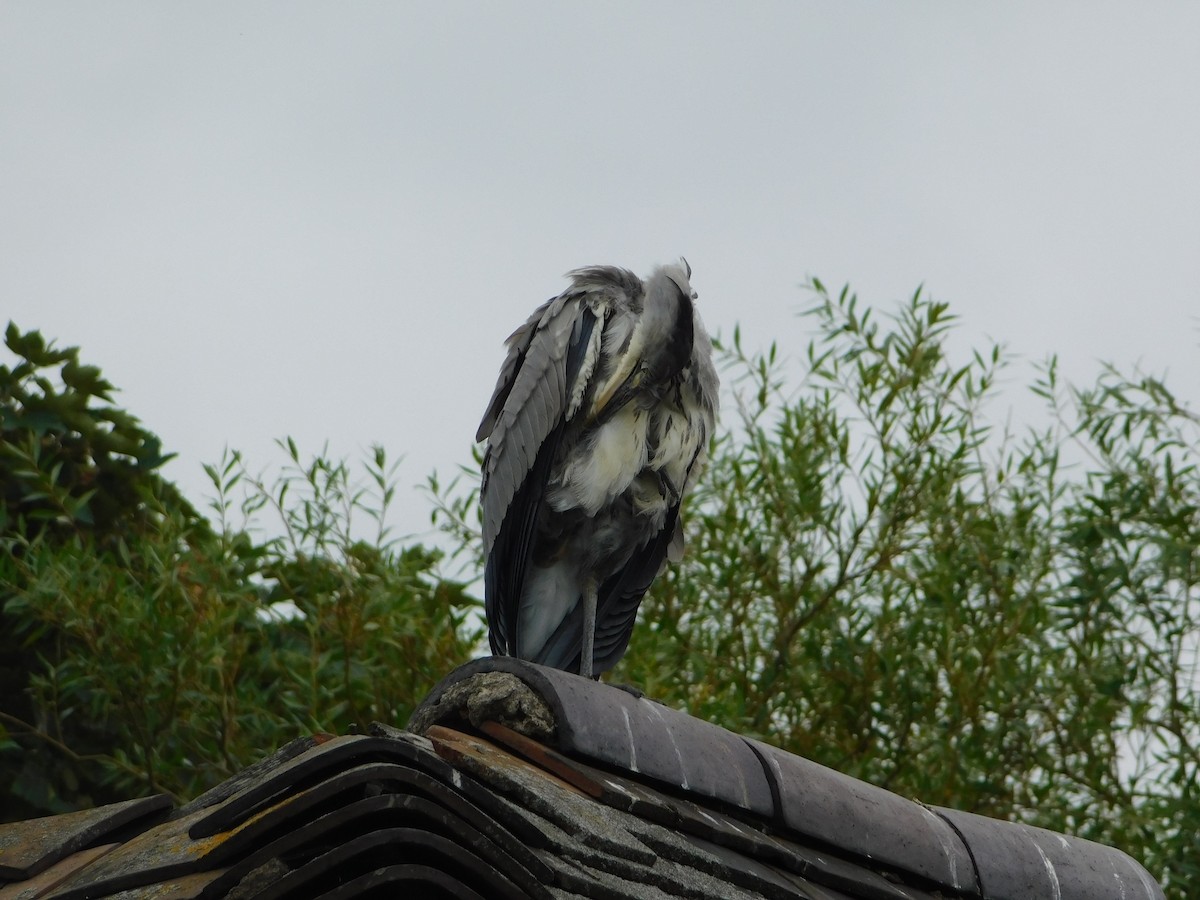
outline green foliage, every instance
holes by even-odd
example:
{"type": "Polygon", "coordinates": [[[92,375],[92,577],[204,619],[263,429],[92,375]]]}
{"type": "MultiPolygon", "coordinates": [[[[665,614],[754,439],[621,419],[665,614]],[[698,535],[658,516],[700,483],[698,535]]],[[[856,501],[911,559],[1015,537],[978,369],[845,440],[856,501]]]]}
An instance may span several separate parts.
{"type": "Polygon", "coordinates": [[[1073,392],[1060,384],[1052,360],[1033,387],[1054,413],[1052,426],[1018,435],[991,433],[985,413],[1007,359],[998,346],[954,364],[946,348],[953,321],[945,305],[917,295],[892,318],[879,321],[846,291],[835,298],[814,281],[815,306],[806,314],[819,336],[807,349],[803,384],[790,387],[775,349],[747,355],[737,335],[723,354],[738,400],[713,448],[708,474],[687,512],[689,548],[683,565],[664,572],[644,602],[630,650],[614,677],[638,684],[658,699],[925,802],[1035,823],[1123,847],[1165,880],[1172,897],[1193,896],[1200,887],[1200,802],[1200,683],[1196,680],[1200,613],[1195,594],[1200,528],[1197,422],[1158,381],[1106,371],[1095,388],[1073,392]]]}
{"type": "MultiPolygon", "coordinates": [[[[331,463],[324,453],[303,464],[292,440],[284,445],[290,463],[271,488],[252,478],[241,510],[253,513],[264,503],[275,511],[285,535],[267,543],[259,573],[265,581],[264,601],[269,609],[293,605],[300,615],[284,615],[275,626],[281,637],[278,665],[296,679],[295,684],[279,685],[279,698],[296,720],[335,731],[376,720],[405,723],[413,708],[448,670],[470,658],[481,634],[476,601],[467,596],[462,585],[437,575],[441,552],[414,545],[400,548],[389,538],[385,518],[396,491],[395,472],[382,448],[374,447],[365,465],[367,487],[358,486],[345,462],[331,463]],[[371,524],[368,538],[357,535],[358,519],[364,515],[371,524]]],[[[246,474],[235,454],[225,462],[219,497],[228,497],[232,484],[246,474]]]]}
{"type": "Polygon", "coordinates": [[[21,737],[40,716],[27,689],[30,673],[41,668],[43,659],[58,658],[61,635],[50,628],[25,621],[5,608],[5,599],[26,590],[30,562],[23,557],[35,543],[39,553],[54,551],[68,554],[73,545],[112,551],[123,541],[152,536],[166,515],[203,527],[192,509],[156,471],[166,461],[159,440],[127,413],[110,405],[112,388],[95,367],[80,363],[77,348],[58,349],[36,332],[23,332],[10,322],[4,338],[14,365],[0,365],[0,657],[0,762],[0,807],[9,817],[68,807],[61,795],[70,794],[80,803],[115,798],[87,777],[81,759],[108,744],[105,727],[80,716],[64,723],[55,736],[59,749],[47,741],[29,742],[21,737]]]}
{"type": "Polygon", "coordinates": [[[0,483],[3,487],[0,529],[30,534],[49,528],[65,534],[84,527],[104,536],[143,526],[154,500],[187,508],[173,487],[159,479],[155,472],[171,455],[163,455],[160,441],[129,414],[111,405],[112,385],[102,377],[99,368],[79,363],[78,348],[57,349],[36,331],[23,333],[11,322],[5,333],[6,348],[17,358],[14,367],[0,365],[0,483]]]}
{"type": "Polygon", "coordinates": [[[446,670],[468,659],[479,638],[475,601],[438,574],[439,553],[419,546],[397,547],[383,523],[395,495],[395,470],[381,448],[372,449],[360,479],[352,467],[321,454],[304,463],[290,439],[283,473],[270,484],[251,476],[236,452],[206,469],[213,483],[215,526],[197,514],[151,471],[162,462],[157,440],[109,402],[111,388],[94,368],[78,366],[76,350],[57,351],[9,327],[10,348],[26,361],[0,373],[5,432],[0,457],[16,476],[6,480],[7,527],[0,530],[0,597],[7,639],[22,661],[4,670],[10,690],[0,704],[0,806],[7,819],[53,812],[155,790],[189,799],[300,734],[321,730],[340,734],[376,719],[400,724],[446,670]],[[62,386],[32,373],[35,367],[62,363],[62,386]],[[45,409],[74,410],[70,418],[52,419],[45,409]],[[255,538],[263,526],[277,536],[255,538]]]}
{"type": "Polygon", "coordinates": [[[84,775],[121,794],[165,790],[186,794],[193,788],[212,783],[256,758],[255,749],[240,739],[245,732],[258,737],[271,733],[271,715],[254,705],[265,700],[243,689],[264,676],[262,654],[251,649],[267,645],[266,627],[254,614],[259,605],[252,586],[232,580],[227,561],[211,557],[194,527],[175,515],[165,517],[155,537],[101,551],[82,536],[59,547],[45,541],[18,542],[20,587],[7,602],[6,613],[24,634],[34,630],[55,636],[54,652],[44,656],[29,682],[39,725],[25,724],[16,734],[55,742],[74,757],[79,754],[68,729],[78,718],[86,721],[95,737],[84,775]]]}

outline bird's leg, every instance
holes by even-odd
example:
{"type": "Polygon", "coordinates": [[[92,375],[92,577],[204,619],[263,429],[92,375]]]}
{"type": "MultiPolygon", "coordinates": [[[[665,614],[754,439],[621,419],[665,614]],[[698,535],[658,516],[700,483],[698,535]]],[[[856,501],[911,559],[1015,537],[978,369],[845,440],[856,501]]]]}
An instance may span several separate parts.
{"type": "Polygon", "coordinates": [[[583,629],[582,634],[580,674],[588,679],[593,678],[593,656],[597,609],[597,587],[596,578],[587,575],[584,580],[583,591],[583,629]]]}

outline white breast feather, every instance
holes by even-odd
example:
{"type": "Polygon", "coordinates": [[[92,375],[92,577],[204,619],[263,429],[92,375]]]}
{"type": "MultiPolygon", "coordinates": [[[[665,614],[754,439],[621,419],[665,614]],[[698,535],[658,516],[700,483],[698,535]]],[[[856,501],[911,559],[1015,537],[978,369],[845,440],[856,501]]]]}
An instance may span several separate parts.
{"type": "Polygon", "coordinates": [[[582,508],[590,515],[595,515],[614,498],[626,490],[640,470],[645,466],[647,457],[646,416],[627,406],[601,426],[587,444],[579,445],[565,464],[559,482],[550,490],[549,501],[553,508],[560,511],[572,508],[582,508]]]}
{"type": "Polygon", "coordinates": [[[691,429],[689,420],[681,413],[670,413],[664,417],[663,426],[659,435],[655,455],[650,461],[651,468],[658,470],[665,468],[672,469],[675,464],[682,463],[684,469],[694,456],[698,442],[696,433],[691,429]],[[671,428],[665,427],[669,418],[671,428]]]}
{"type": "Polygon", "coordinates": [[[658,430],[655,453],[649,462],[651,468],[664,473],[676,490],[682,493],[689,468],[707,441],[707,432],[704,415],[694,397],[686,391],[683,397],[683,410],[676,408],[664,413],[658,430]]]}

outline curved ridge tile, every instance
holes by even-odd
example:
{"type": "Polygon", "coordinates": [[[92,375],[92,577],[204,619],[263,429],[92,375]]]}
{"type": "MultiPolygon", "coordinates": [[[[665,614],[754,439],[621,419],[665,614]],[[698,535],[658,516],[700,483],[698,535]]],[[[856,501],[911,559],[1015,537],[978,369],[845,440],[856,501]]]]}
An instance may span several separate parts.
{"type": "Polygon", "coordinates": [[[989,900],[1030,900],[1035,897],[1050,900],[1165,900],[1162,889],[1143,867],[1122,851],[1084,839],[1067,836],[1041,828],[998,820],[971,813],[938,807],[935,812],[954,826],[975,854],[985,897],[989,900]]]}
{"type": "Polygon", "coordinates": [[[766,744],[746,738],[746,742],[760,754],[777,789],[780,802],[779,819],[790,830],[880,864],[924,878],[936,884],[970,896],[983,896],[968,848],[952,827],[924,806],[881,788],[766,744]]]}
{"type": "Polygon", "coordinates": [[[483,672],[508,672],[518,677],[544,699],[555,717],[557,728],[555,746],[562,751],[768,817],[775,813],[771,790],[760,761],[742,738],[720,727],[613,686],[570,673],[507,657],[492,657],[473,661],[453,672],[438,685],[422,706],[435,705],[450,686],[483,672]]]}

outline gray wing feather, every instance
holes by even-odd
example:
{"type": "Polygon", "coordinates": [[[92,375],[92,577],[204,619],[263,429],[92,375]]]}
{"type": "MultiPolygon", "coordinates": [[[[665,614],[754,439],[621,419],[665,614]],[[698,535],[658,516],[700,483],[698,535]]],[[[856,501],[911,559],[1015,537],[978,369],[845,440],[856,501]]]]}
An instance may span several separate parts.
{"type": "Polygon", "coordinates": [[[527,321],[512,333],[507,340],[508,352],[500,371],[495,389],[476,433],[476,442],[484,441],[491,433],[502,410],[513,385],[513,380],[519,364],[528,349],[538,324],[548,308],[557,298],[552,298],[535,310],[527,321]]]}
{"type": "Polygon", "coordinates": [[[567,408],[565,360],[575,320],[581,311],[581,294],[564,293],[542,307],[536,325],[533,317],[516,333],[489,408],[480,427],[480,434],[486,433],[489,444],[484,466],[483,529],[485,552],[490,552],[509,505],[535,460],[539,449],[567,408]]]}

